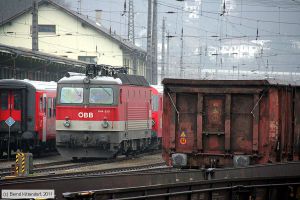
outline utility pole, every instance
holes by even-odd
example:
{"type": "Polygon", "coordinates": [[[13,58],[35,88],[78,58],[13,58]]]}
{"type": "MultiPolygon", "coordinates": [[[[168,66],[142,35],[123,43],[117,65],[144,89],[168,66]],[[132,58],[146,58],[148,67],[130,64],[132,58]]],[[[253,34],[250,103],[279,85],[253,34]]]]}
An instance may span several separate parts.
{"type": "Polygon", "coordinates": [[[148,0],[148,12],[147,29],[147,58],[146,73],[146,77],[149,82],[152,83],[152,29],[151,31],[152,23],[152,0],[148,0]]]}
{"type": "Polygon", "coordinates": [[[181,47],[180,62],[180,77],[183,78],[183,70],[184,72],[183,67],[183,29],[182,27],[181,36],[181,47]]]}
{"type": "Polygon", "coordinates": [[[39,50],[38,47],[38,8],[37,1],[35,0],[33,2],[32,20],[32,49],[33,51],[37,51],[39,50]]]}
{"type": "Polygon", "coordinates": [[[128,40],[134,44],[135,44],[135,38],[134,23],[134,9],[133,0],[129,0],[129,4],[128,19],[128,40]]]}
{"type": "Polygon", "coordinates": [[[162,58],[161,61],[161,82],[165,76],[165,19],[163,16],[162,27],[162,43],[161,58],[162,58]]]}
{"type": "Polygon", "coordinates": [[[170,63],[169,52],[170,54],[169,49],[169,42],[170,36],[168,31],[167,33],[167,58],[166,71],[166,75],[169,76],[169,72],[170,68],[169,70],[170,64],[169,61],[170,63]]]}
{"type": "Polygon", "coordinates": [[[152,32],[152,84],[156,85],[157,83],[157,74],[158,76],[157,70],[158,72],[157,65],[157,0],[153,0],[153,15],[152,32]]]}

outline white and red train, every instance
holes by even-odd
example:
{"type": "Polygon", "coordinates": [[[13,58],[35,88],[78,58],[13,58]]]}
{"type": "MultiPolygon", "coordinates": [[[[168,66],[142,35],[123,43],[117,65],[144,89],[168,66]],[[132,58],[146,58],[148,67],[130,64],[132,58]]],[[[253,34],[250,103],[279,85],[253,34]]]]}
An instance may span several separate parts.
{"type": "Polygon", "coordinates": [[[27,80],[5,79],[0,80],[0,157],[2,157],[4,153],[10,153],[19,149],[23,151],[40,152],[45,149],[55,149],[55,137],[56,133],[55,126],[55,120],[56,110],[55,112],[56,90],[57,84],[53,82],[31,81],[27,80]]]}
{"type": "Polygon", "coordinates": [[[57,105],[56,128],[57,132],[56,143],[57,148],[61,155],[75,159],[85,157],[110,158],[120,154],[129,154],[143,151],[153,147],[157,148],[161,141],[161,127],[159,124],[161,120],[161,109],[162,103],[159,99],[157,89],[150,87],[144,77],[120,73],[116,73],[115,69],[104,66],[96,66],[92,65],[88,69],[86,74],[70,76],[62,79],[58,82],[57,97],[57,105]],[[158,109],[154,111],[157,115],[152,117],[152,97],[159,106],[160,110],[158,117],[158,109]]]}
{"type": "Polygon", "coordinates": [[[162,117],[163,95],[163,87],[158,85],[151,85],[152,97],[152,102],[151,100],[152,106],[152,135],[159,138],[159,143],[161,143],[162,133],[162,117]]]}

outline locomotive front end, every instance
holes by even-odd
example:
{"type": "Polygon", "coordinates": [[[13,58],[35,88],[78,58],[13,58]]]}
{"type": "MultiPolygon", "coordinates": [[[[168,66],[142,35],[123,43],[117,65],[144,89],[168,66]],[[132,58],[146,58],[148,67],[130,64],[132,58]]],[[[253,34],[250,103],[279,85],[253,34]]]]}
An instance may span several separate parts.
{"type": "Polygon", "coordinates": [[[77,77],[63,78],[58,84],[58,89],[56,126],[57,134],[56,142],[57,148],[61,155],[74,158],[87,157],[109,158],[115,155],[119,149],[119,142],[120,138],[118,133],[124,131],[124,123],[120,123],[116,110],[118,109],[119,90],[118,85],[121,82],[117,79],[110,78],[102,79],[89,79],[85,76],[75,76],[77,77]]]}

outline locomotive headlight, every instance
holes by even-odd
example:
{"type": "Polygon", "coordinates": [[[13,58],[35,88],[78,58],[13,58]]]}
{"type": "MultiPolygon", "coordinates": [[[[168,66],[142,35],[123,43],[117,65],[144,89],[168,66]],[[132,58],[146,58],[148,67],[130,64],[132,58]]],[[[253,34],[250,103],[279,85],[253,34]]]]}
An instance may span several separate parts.
{"type": "Polygon", "coordinates": [[[102,122],[102,127],[104,128],[108,128],[109,126],[109,124],[106,120],[102,122]]]}
{"type": "Polygon", "coordinates": [[[67,120],[62,124],[67,128],[69,128],[71,124],[72,123],[68,120],[67,120]]]}

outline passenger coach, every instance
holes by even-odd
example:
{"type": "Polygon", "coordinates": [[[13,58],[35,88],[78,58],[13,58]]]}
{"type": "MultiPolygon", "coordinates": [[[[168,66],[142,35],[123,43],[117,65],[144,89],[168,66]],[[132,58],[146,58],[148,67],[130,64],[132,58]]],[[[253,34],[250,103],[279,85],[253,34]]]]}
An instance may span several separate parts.
{"type": "Polygon", "coordinates": [[[19,149],[25,152],[29,151],[39,153],[43,150],[47,149],[51,150],[55,149],[55,114],[56,82],[48,82],[24,80],[8,79],[0,80],[0,154],[0,158],[4,152],[13,151],[19,149]],[[7,123],[9,118],[11,123],[7,123]],[[11,125],[10,130],[8,124],[11,125]],[[8,144],[10,144],[10,148],[8,148],[8,144]]]}

